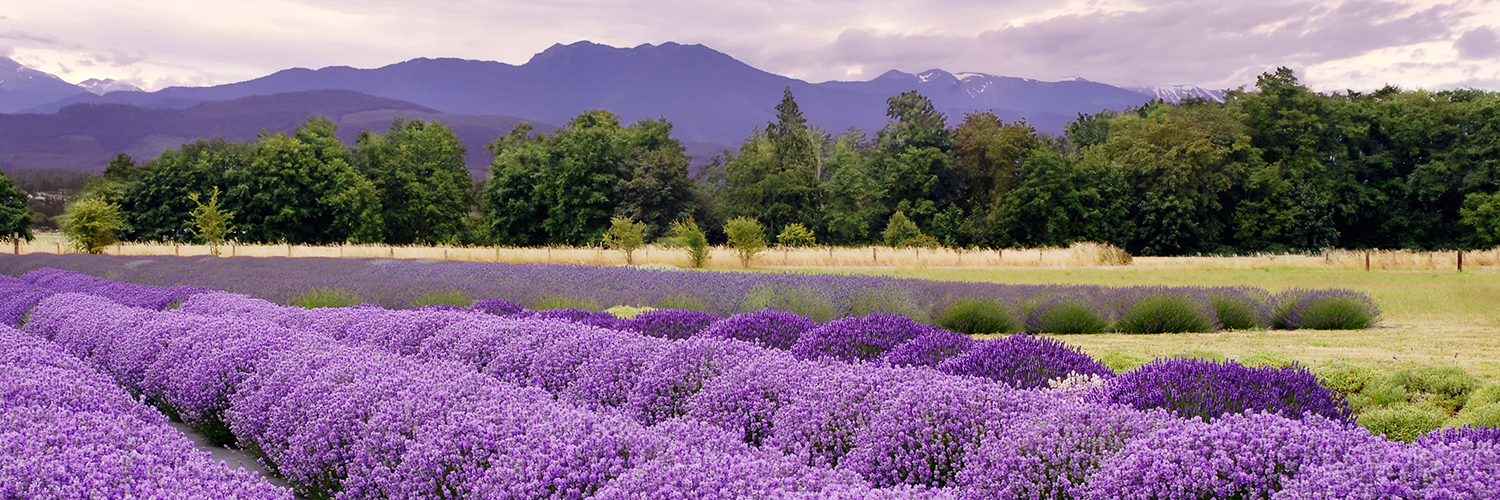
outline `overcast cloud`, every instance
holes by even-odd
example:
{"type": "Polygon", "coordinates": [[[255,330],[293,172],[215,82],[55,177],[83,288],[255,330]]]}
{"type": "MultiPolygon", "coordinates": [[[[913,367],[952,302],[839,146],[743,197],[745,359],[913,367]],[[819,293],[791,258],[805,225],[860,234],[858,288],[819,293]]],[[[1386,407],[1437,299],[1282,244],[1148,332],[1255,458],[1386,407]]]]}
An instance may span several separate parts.
{"type": "Polygon", "coordinates": [[[1074,77],[1114,84],[1189,84],[1221,89],[1253,84],[1255,76],[1283,65],[1297,70],[1303,81],[1318,90],[1370,90],[1389,83],[1408,88],[1441,89],[1468,86],[1500,91],[1500,1],[1359,1],[1085,0],[831,0],[814,2],[783,0],[696,1],[574,0],[559,2],[489,2],[474,0],[362,0],[245,0],[241,1],[143,0],[54,1],[0,0],[0,54],[74,83],[91,78],[115,78],[152,90],[172,85],[212,85],[246,80],[291,67],[377,67],[417,57],[458,57],[520,64],[550,45],[585,40],[619,46],[667,42],[702,43],[764,70],[811,81],[870,79],[890,69],[914,72],[935,68],[1051,80],[1074,77]]]}

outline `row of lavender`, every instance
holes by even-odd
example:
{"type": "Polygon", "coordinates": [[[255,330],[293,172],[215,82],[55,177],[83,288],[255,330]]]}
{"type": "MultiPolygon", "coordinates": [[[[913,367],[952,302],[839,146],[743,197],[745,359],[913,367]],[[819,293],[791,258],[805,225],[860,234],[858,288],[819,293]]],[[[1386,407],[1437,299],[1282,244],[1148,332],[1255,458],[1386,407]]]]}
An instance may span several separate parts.
{"type": "MultiPolygon", "coordinates": [[[[241,296],[203,295],[190,300],[182,309],[230,316],[263,318],[430,361],[459,361],[495,378],[545,390],[563,403],[629,419],[652,428],[702,421],[731,432],[756,449],[778,451],[794,463],[839,472],[854,472],[874,486],[919,485],[964,498],[1095,498],[1256,497],[1307,498],[1327,494],[1353,498],[1382,498],[1393,493],[1404,498],[1481,498],[1499,493],[1494,432],[1462,431],[1439,434],[1413,445],[1387,442],[1339,419],[1309,414],[1298,420],[1262,413],[1216,413],[1213,421],[1179,419],[1161,411],[1143,411],[1099,400],[1097,391],[1074,396],[1019,390],[973,378],[944,376],[925,369],[798,359],[783,352],[707,337],[672,342],[621,332],[531,319],[511,322],[454,311],[385,311],[373,308],[313,310],[286,308],[241,296]]],[[[674,469],[680,476],[653,478],[652,491],[672,491],[684,477],[736,478],[736,484],[764,482],[763,477],[696,465],[674,469]]],[[[1149,377],[1121,378],[1144,392],[1154,387],[1149,377]]],[[[1221,365],[1194,374],[1211,377],[1221,365]]]]}
{"type": "Polygon", "coordinates": [[[13,499],[31,498],[290,499],[292,493],[242,469],[233,470],[212,461],[207,453],[194,450],[191,441],[169,425],[161,413],[134,399],[111,380],[81,360],[63,352],[56,344],[22,333],[7,326],[0,326],[0,498],[13,499]]]}
{"type": "Polygon", "coordinates": [[[35,254],[20,256],[0,255],[0,274],[20,275],[48,268],[67,269],[131,282],[167,286],[199,286],[244,294],[284,303],[315,287],[347,291],[363,301],[391,308],[408,307],[433,293],[450,292],[477,298],[502,298],[539,310],[545,304],[564,304],[596,309],[618,304],[698,309],[722,316],[768,308],[794,312],[818,321],[877,312],[900,313],[922,321],[935,321],[957,303],[980,298],[1007,309],[1013,331],[1056,333],[1110,330],[1135,331],[1161,328],[1131,317],[1152,314],[1142,309],[1169,308],[1195,329],[1286,328],[1364,328],[1374,324],[1380,312],[1365,294],[1344,290],[1294,290],[1278,294],[1251,287],[1114,287],[1066,285],[1020,285],[922,280],[867,276],[648,270],[620,267],[405,261],[371,259],[130,257],[35,254]],[[1159,297],[1165,296],[1176,302],[1163,306],[1159,297]]]}

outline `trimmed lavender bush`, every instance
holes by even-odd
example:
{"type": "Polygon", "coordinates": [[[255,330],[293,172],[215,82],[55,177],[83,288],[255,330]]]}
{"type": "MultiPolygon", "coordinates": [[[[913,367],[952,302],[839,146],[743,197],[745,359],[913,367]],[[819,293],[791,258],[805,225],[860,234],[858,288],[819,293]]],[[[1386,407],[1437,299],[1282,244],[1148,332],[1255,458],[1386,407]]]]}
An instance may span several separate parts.
{"type": "Polygon", "coordinates": [[[856,434],[869,424],[871,418],[891,395],[900,388],[899,381],[914,376],[931,376],[931,370],[890,369],[873,365],[867,369],[839,363],[831,363],[804,371],[790,398],[785,399],[772,418],[773,433],[765,441],[764,446],[781,451],[798,463],[825,468],[836,468],[855,445],[856,434]]]}
{"type": "Polygon", "coordinates": [[[825,370],[823,366],[811,366],[782,351],[764,351],[747,356],[743,361],[724,367],[716,376],[706,379],[700,389],[686,400],[685,416],[715,425],[723,432],[732,433],[748,445],[759,446],[775,432],[775,414],[796,395],[809,372],[825,370]]]}
{"type": "Polygon", "coordinates": [[[936,316],[936,324],[948,330],[965,334],[1005,334],[1016,333],[1021,330],[1022,323],[1019,318],[1019,311],[1014,307],[1000,300],[982,297],[971,297],[961,299],[946,307],[936,316]]]}
{"type": "Polygon", "coordinates": [[[758,311],[738,314],[716,321],[701,332],[701,336],[740,340],[775,349],[790,349],[804,333],[818,326],[816,322],[791,312],[778,311],[773,309],[766,309],[758,311]]]}
{"type": "Polygon", "coordinates": [[[1100,405],[1078,401],[1063,401],[1036,412],[1028,413],[987,431],[978,449],[970,455],[967,465],[956,477],[962,500],[1019,499],[1063,500],[1083,497],[1082,488],[1103,462],[1137,438],[1159,430],[1183,425],[1182,421],[1160,411],[1141,411],[1124,407],[1100,405]]]}
{"type": "Polygon", "coordinates": [[[1214,422],[1188,421],[1179,426],[1169,426],[1128,442],[1123,449],[1102,461],[1098,471],[1091,475],[1078,496],[1084,498],[1135,500],[1182,498],[1200,499],[1207,498],[1269,498],[1305,471],[1341,461],[1360,454],[1361,447],[1382,441],[1355,425],[1314,416],[1298,421],[1276,415],[1251,413],[1230,415],[1214,422]]]}
{"type": "Polygon", "coordinates": [[[482,299],[474,302],[470,307],[470,309],[498,316],[510,316],[520,313],[523,309],[520,305],[510,301],[502,299],[482,299]]]}
{"type": "Polygon", "coordinates": [[[1335,289],[1320,290],[1290,289],[1277,296],[1274,310],[1273,327],[1279,329],[1314,329],[1319,330],[1364,329],[1373,326],[1378,322],[1381,312],[1379,308],[1368,295],[1351,290],[1335,289]]]}
{"type": "Polygon", "coordinates": [[[691,337],[721,318],[706,312],[694,310],[668,309],[659,309],[641,313],[633,318],[621,321],[620,326],[650,336],[678,340],[691,337]]]}
{"type": "Polygon", "coordinates": [[[906,316],[893,314],[873,314],[868,316],[838,319],[806,332],[790,349],[793,354],[804,359],[827,357],[846,361],[873,360],[897,345],[937,330],[932,326],[919,323],[906,316]]]}
{"type": "Polygon", "coordinates": [[[1107,367],[1078,350],[1054,339],[1022,334],[1017,334],[1002,339],[981,341],[967,353],[947,360],[937,366],[938,371],[948,374],[985,378],[1007,384],[1018,389],[1031,389],[1045,387],[1049,380],[1065,378],[1074,373],[1107,377],[1113,376],[1113,372],[1107,367]]]}
{"type": "Polygon", "coordinates": [[[170,305],[180,302],[192,295],[208,291],[204,288],[195,286],[183,286],[164,288],[118,282],[61,269],[43,268],[26,274],[21,279],[38,287],[52,290],[59,293],[66,292],[85,293],[107,298],[119,304],[155,310],[160,310],[170,305]]]}
{"type": "Polygon", "coordinates": [[[515,316],[522,319],[542,319],[567,321],[595,326],[602,328],[617,329],[621,328],[623,320],[607,312],[598,312],[585,309],[563,308],[561,309],[533,310],[523,311],[515,316]]]}
{"type": "Polygon", "coordinates": [[[1119,376],[1106,385],[1100,396],[1105,401],[1142,409],[1161,408],[1184,418],[1198,417],[1207,420],[1249,411],[1271,413],[1295,419],[1311,414],[1335,420],[1349,420],[1351,413],[1341,395],[1320,385],[1316,376],[1300,365],[1285,368],[1263,367],[1247,367],[1233,361],[1220,362],[1187,358],[1160,359],[1119,376]]]}
{"type": "Polygon", "coordinates": [[[1418,446],[1427,446],[1439,443],[1456,443],[1460,441],[1485,442],[1500,444],[1500,428],[1464,426],[1460,427],[1436,429],[1423,436],[1416,442],[1418,446]]]}
{"type": "Polygon", "coordinates": [[[1114,328],[1121,333],[1142,334],[1199,332],[1212,332],[1218,330],[1214,310],[1208,302],[1200,298],[1178,293],[1166,292],[1155,292],[1146,294],[1126,304],[1114,328]]]}
{"type": "Polygon", "coordinates": [[[702,389],[708,379],[719,375],[741,362],[756,348],[749,344],[732,340],[705,338],[691,338],[667,344],[641,373],[639,380],[627,403],[627,411],[641,424],[650,425],[687,414],[687,401],[702,389]]]}
{"type": "Polygon", "coordinates": [[[1079,298],[1066,296],[1052,299],[1037,306],[1025,322],[1025,331],[1029,333],[1072,334],[1092,334],[1105,332],[1109,326],[1109,320],[1096,307],[1079,298]]]}
{"type": "Polygon", "coordinates": [[[1500,498],[1500,459],[1500,447],[1492,441],[1460,441],[1413,444],[1384,442],[1366,443],[1345,456],[1343,460],[1308,467],[1285,483],[1285,488],[1271,498],[1278,500],[1474,500],[1500,498]]]}
{"type": "Polygon", "coordinates": [[[1241,330],[1262,329],[1271,326],[1268,305],[1271,300],[1270,294],[1262,289],[1246,287],[1208,289],[1206,294],[1221,327],[1227,330],[1241,330]]]}
{"type": "Polygon", "coordinates": [[[820,292],[812,287],[773,283],[765,283],[756,286],[745,293],[740,310],[747,312],[769,309],[793,313],[820,322],[826,322],[840,316],[838,308],[820,292]]]}
{"type": "Polygon", "coordinates": [[[922,366],[933,367],[950,358],[964,354],[971,350],[977,342],[966,335],[945,330],[935,330],[896,346],[881,356],[879,360],[889,364],[901,366],[922,366]]]}

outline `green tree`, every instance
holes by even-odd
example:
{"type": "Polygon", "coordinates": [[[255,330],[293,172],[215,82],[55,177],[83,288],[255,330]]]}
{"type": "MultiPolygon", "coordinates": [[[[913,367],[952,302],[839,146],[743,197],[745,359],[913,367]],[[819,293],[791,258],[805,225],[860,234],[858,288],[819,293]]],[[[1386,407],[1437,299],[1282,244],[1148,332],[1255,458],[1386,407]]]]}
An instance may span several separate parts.
{"type": "Polygon", "coordinates": [[[887,116],[894,119],[879,132],[875,156],[876,167],[886,189],[887,208],[891,211],[901,211],[921,227],[958,196],[958,180],[952,169],[950,153],[954,145],[952,132],[945,128],[946,116],[937,111],[930,100],[914,91],[888,98],[887,116]]]}
{"type": "Polygon", "coordinates": [[[529,137],[530,127],[519,127],[489,147],[495,158],[486,200],[491,218],[489,226],[493,238],[503,244],[534,245],[548,243],[579,245],[597,242],[608,228],[611,215],[614,211],[615,192],[631,150],[627,135],[617,116],[607,110],[584,111],[554,135],[529,137]]]}
{"type": "Polygon", "coordinates": [[[220,247],[225,240],[229,232],[233,217],[233,213],[225,211],[220,207],[219,196],[219,189],[215,185],[207,204],[201,202],[198,193],[191,193],[188,198],[196,204],[190,215],[199,236],[208,244],[211,253],[216,256],[221,255],[220,247]]]}
{"type": "Polygon", "coordinates": [[[92,254],[99,254],[108,246],[118,241],[116,234],[122,227],[122,220],[119,207],[96,197],[85,197],[74,202],[64,214],[63,236],[76,251],[92,254]]]}
{"type": "Polygon", "coordinates": [[[1111,183],[1107,172],[1103,169],[1092,171],[1054,154],[1039,154],[1029,157],[1022,166],[1020,183],[1005,197],[993,215],[1001,233],[997,241],[999,245],[1027,247],[1065,246],[1078,241],[1108,241],[1112,239],[1105,235],[1104,227],[1117,227],[1123,224],[1110,217],[1102,187],[1111,183]]]}
{"type": "Polygon", "coordinates": [[[390,244],[445,243],[457,241],[462,233],[473,202],[470,193],[472,182],[464,162],[465,149],[453,131],[441,123],[406,119],[398,116],[390,125],[383,137],[364,130],[350,153],[355,167],[370,180],[379,196],[383,241],[390,244]]]}
{"type": "Polygon", "coordinates": [[[670,235],[667,241],[668,245],[684,248],[694,268],[702,268],[710,256],[710,248],[705,234],[692,218],[688,218],[670,223],[670,235]]]}
{"type": "MultiPolygon", "coordinates": [[[[207,193],[217,187],[223,192],[227,190],[226,178],[233,172],[241,170],[254,161],[256,145],[252,143],[229,142],[218,139],[210,141],[201,140],[164,151],[159,157],[139,167],[128,165],[125,158],[116,157],[97,192],[105,200],[119,205],[125,223],[120,238],[129,241],[172,241],[184,239],[194,230],[190,216],[195,207],[188,196],[194,193],[207,193]]],[[[226,207],[231,211],[236,210],[233,200],[225,199],[226,207]]]]}
{"type": "Polygon", "coordinates": [[[489,231],[492,239],[501,245],[541,245],[549,240],[541,225],[549,208],[539,199],[541,186],[551,160],[544,135],[531,138],[532,126],[523,122],[513,129],[509,135],[501,137],[486,147],[494,156],[491,172],[491,178],[486,187],[485,200],[489,231]]]}
{"type": "Polygon", "coordinates": [[[1483,193],[1471,193],[1466,198],[1463,206],[1460,211],[1462,223],[1473,228],[1476,232],[1479,243],[1487,247],[1500,245],[1500,193],[1489,194],[1483,193]]]}
{"type": "Polygon", "coordinates": [[[664,119],[654,120],[643,119],[626,128],[624,132],[627,152],[622,164],[621,176],[615,189],[613,213],[617,216],[630,217],[646,224],[646,234],[653,236],[662,234],[673,221],[688,217],[699,211],[693,184],[687,174],[690,161],[681,142],[671,136],[673,125],[664,119]]]}
{"type": "Polygon", "coordinates": [[[794,248],[809,247],[816,245],[816,238],[814,233],[805,226],[799,223],[793,223],[785,226],[781,232],[777,235],[777,243],[782,246],[794,248]]]}
{"type": "Polygon", "coordinates": [[[729,157],[725,163],[728,201],[733,214],[763,220],[774,230],[794,222],[815,223],[820,220],[818,210],[820,193],[818,187],[821,159],[815,146],[815,130],[808,127],[788,86],[777,109],[777,119],[746,140],[736,156],[729,157]]]}
{"type": "Polygon", "coordinates": [[[985,211],[1018,182],[1020,167],[1030,155],[1044,147],[1035,129],[1024,121],[1006,125],[992,111],[968,113],[954,132],[953,167],[959,183],[958,198],[969,211],[985,211]]]}
{"type": "Polygon", "coordinates": [[[26,193],[17,188],[13,181],[0,171],[0,241],[9,242],[29,241],[34,238],[30,228],[32,215],[27,205],[28,197],[26,193]]]}
{"type": "Polygon", "coordinates": [[[730,244],[734,249],[741,262],[743,267],[748,268],[751,260],[758,254],[765,250],[767,245],[766,240],[765,228],[759,221],[746,217],[738,217],[728,221],[725,225],[724,230],[730,244]]]}
{"type": "Polygon", "coordinates": [[[627,217],[612,217],[610,228],[602,235],[602,240],[605,247],[622,252],[625,256],[628,264],[633,265],[633,252],[644,246],[646,224],[635,221],[627,217]]]}
{"type": "Polygon", "coordinates": [[[831,243],[851,244],[868,242],[871,238],[871,230],[883,214],[886,191],[879,179],[871,159],[871,146],[867,142],[863,133],[856,129],[852,129],[832,143],[826,162],[829,178],[819,185],[824,202],[823,213],[826,239],[831,243]]]}
{"type": "Polygon", "coordinates": [[[309,244],[325,244],[349,241],[362,242],[378,241],[381,227],[377,195],[372,184],[347,163],[347,152],[334,135],[335,126],[324,117],[312,117],[291,136],[283,134],[264,135],[257,141],[254,160],[247,167],[226,173],[226,203],[241,220],[238,225],[246,241],[309,244]]]}
{"type": "Polygon", "coordinates": [[[886,227],[882,233],[884,243],[891,247],[903,247],[914,246],[924,236],[919,227],[906,216],[903,212],[898,210],[890,218],[886,227]]]}

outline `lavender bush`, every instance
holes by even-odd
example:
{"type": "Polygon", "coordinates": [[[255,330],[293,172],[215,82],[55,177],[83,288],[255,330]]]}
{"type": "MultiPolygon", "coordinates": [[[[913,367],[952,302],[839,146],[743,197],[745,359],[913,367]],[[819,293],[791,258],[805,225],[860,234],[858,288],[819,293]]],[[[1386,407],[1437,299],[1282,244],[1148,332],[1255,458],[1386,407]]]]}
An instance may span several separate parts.
{"type": "Polygon", "coordinates": [[[641,313],[633,318],[620,322],[623,327],[649,336],[666,338],[675,340],[688,338],[693,336],[721,318],[707,312],[692,310],[670,309],[659,309],[641,313]]]}
{"type": "Polygon", "coordinates": [[[1362,329],[1374,326],[1378,321],[1381,313],[1379,307],[1365,294],[1349,290],[1338,289],[1320,290],[1290,289],[1277,296],[1273,322],[1273,327],[1280,329],[1315,329],[1319,330],[1362,329]]]}
{"type": "Polygon", "coordinates": [[[1053,297],[1038,305],[1026,320],[1025,331],[1029,333],[1074,334],[1089,334],[1106,332],[1109,327],[1109,321],[1098,306],[1089,303],[1083,298],[1067,295],[1053,297]]]}
{"type": "Polygon", "coordinates": [[[969,352],[977,342],[965,335],[945,330],[934,330],[900,344],[883,354],[878,360],[893,365],[923,366],[934,367],[946,360],[969,352]]]}
{"type": "Polygon", "coordinates": [[[876,359],[888,350],[902,343],[935,331],[935,327],[919,323],[904,315],[888,314],[873,314],[868,316],[838,319],[804,333],[790,349],[793,354],[804,359],[813,359],[825,357],[848,361],[876,359]]]}
{"type": "Polygon", "coordinates": [[[1123,333],[1140,334],[1202,332],[1212,332],[1219,329],[1215,312],[1208,300],[1187,294],[1162,291],[1158,292],[1145,292],[1123,304],[1122,312],[1116,322],[1115,330],[1123,333]]]}
{"type": "Polygon", "coordinates": [[[972,297],[961,299],[946,307],[936,316],[936,324],[950,331],[966,334],[993,334],[1000,333],[1007,334],[1019,332],[1022,325],[1018,317],[1020,312],[1011,305],[1000,300],[982,297],[972,297]]]}
{"type": "Polygon", "coordinates": [[[1098,375],[1107,377],[1114,375],[1111,370],[1075,348],[1054,339],[1018,334],[1001,339],[981,342],[965,354],[946,360],[937,366],[938,371],[949,374],[983,378],[1004,383],[1019,389],[1029,389],[1045,387],[1049,380],[1065,378],[1073,373],[1098,375]]]}
{"type": "Polygon", "coordinates": [[[794,313],[767,309],[758,311],[738,314],[714,322],[702,331],[701,336],[740,340],[775,349],[790,349],[804,333],[816,327],[817,323],[794,313]]]}
{"type": "Polygon", "coordinates": [[[1295,419],[1310,414],[1336,420],[1348,420],[1351,415],[1342,396],[1323,387],[1312,373],[1300,365],[1287,368],[1247,367],[1233,361],[1220,362],[1188,358],[1158,359],[1117,377],[1107,385],[1100,395],[1102,400],[1142,409],[1161,408],[1185,418],[1194,417],[1211,420],[1227,415],[1251,411],[1278,414],[1295,419]]]}

